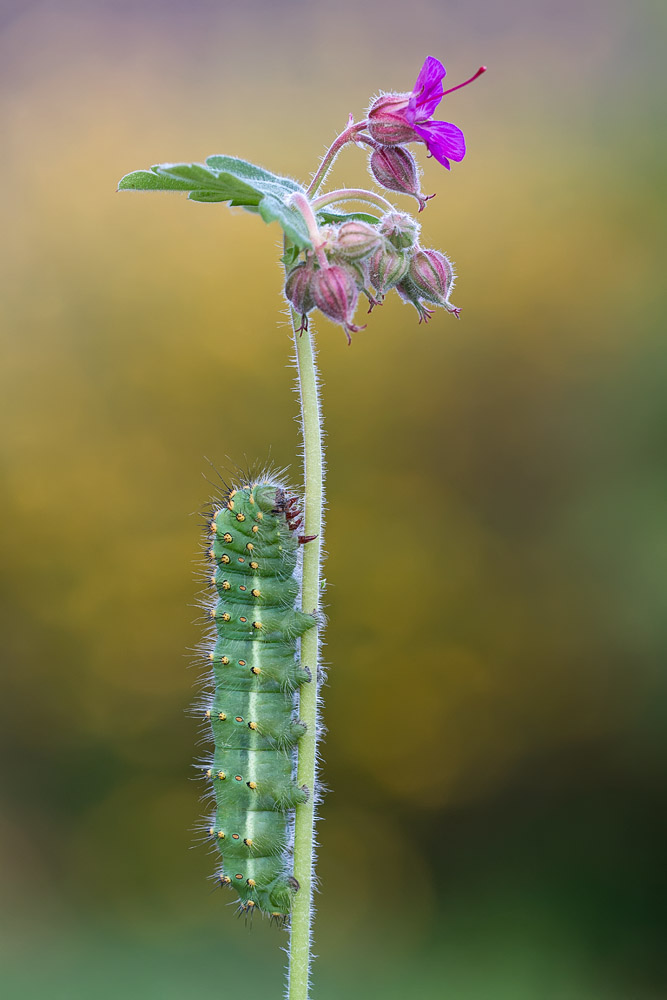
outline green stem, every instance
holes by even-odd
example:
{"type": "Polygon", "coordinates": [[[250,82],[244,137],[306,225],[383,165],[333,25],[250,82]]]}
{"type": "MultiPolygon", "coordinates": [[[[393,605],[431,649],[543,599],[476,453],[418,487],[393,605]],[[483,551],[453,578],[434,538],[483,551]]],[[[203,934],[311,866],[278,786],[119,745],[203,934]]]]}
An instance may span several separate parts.
{"type": "MultiPolygon", "coordinates": [[[[315,830],[315,797],[317,777],[317,751],[320,623],[318,618],[315,626],[301,637],[301,662],[311,670],[311,683],[301,686],[299,700],[299,717],[308,726],[298,745],[297,782],[309,789],[308,801],[296,806],[294,834],[294,876],[300,886],[294,897],[291,913],[287,1000],[308,1000],[311,954],[313,907],[315,830]]],[[[324,482],[323,444],[317,369],[311,329],[300,331],[301,317],[291,308],[298,376],[304,461],[304,535],[317,537],[303,545],[302,610],[307,613],[320,610],[324,482]]],[[[351,121],[326,152],[306,193],[308,199],[314,196],[342,147],[365,127],[365,122],[355,123],[351,121]]],[[[285,251],[289,244],[285,239],[285,251]]]]}
{"type": "MultiPolygon", "coordinates": [[[[296,806],[294,840],[294,875],[299,885],[292,906],[289,959],[288,1000],[308,1000],[313,903],[315,798],[317,762],[319,622],[301,638],[301,662],[311,670],[312,682],[301,687],[299,717],[308,727],[298,744],[297,784],[307,786],[310,794],[307,802],[296,806]]],[[[303,533],[317,537],[303,546],[302,610],[309,613],[319,609],[320,587],[320,567],[322,550],[323,498],[324,476],[322,434],[317,371],[313,344],[310,331],[298,332],[300,317],[292,310],[301,410],[305,481],[305,520],[303,533]]]]}
{"type": "Polygon", "coordinates": [[[340,201],[354,201],[365,202],[376,205],[385,211],[395,211],[395,207],[386,199],[377,193],[362,189],[343,188],[320,196],[311,201],[312,209],[316,211],[325,206],[340,201]]]}

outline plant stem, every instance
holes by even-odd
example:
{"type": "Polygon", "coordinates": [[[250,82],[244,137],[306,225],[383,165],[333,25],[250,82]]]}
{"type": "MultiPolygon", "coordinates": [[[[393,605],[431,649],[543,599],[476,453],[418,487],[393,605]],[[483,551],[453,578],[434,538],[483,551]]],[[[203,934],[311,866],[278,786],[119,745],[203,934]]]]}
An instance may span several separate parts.
{"type": "Polygon", "coordinates": [[[366,127],[367,122],[365,120],[358,123],[351,121],[343,132],[334,141],[325,154],[306,192],[308,197],[312,197],[320,187],[327,173],[341,149],[348,141],[352,141],[357,133],[366,127]]]}
{"type": "Polygon", "coordinates": [[[362,189],[354,189],[347,188],[329,192],[314,199],[311,201],[312,209],[316,211],[321,208],[329,204],[339,201],[356,201],[365,202],[376,205],[385,211],[395,211],[394,206],[386,199],[377,193],[362,189]]]}
{"type": "MultiPolygon", "coordinates": [[[[317,776],[317,757],[320,620],[301,637],[301,662],[311,670],[311,683],[300,686],[299,717],[308,727],[298,744],[297,783],[308,787],[309,799],[295,807],[294,847],[293,858],[294,876],[300,886],[294,897],[291,913],[287,1000],[308,1000],[310,971],[313,909],[315,827],[315,799],[317,776]]],[[[297,366],[304,462],[304,534],[317,536],[303,546],[302,610],[307,613],[320,610],[324,484],[323,444],[317,368],[311,330],[300,330],[301,317],[291,308],[297,366]]],[[[335,140],[323,158],[306,193],[308,198],[314,197],[341,148],[365,127],[366,122],[354,123],[352,119],[347,127],[335,140]]],[[[288,250],[288,240],[283,247],[288,250]]]]}
{"type": "MultiPolygon", "coordinates": [[[[301,662],[311,670],[312,681],[300,688],[299,718],[309,727],[299,741],[297,783],[307,786],[310,794],[307,802],[297,805],[295,811],[294,854],[294,875],[299,885],[292,906],[288,980],[288,1000],[307,1000],[309,983],[311,934],[313,903],[315,799],[317,764],[319,626],[319,622],[301,638],[301,662]]],[[[292,310],[301,412],[305,483],[305,513],[304,534],[318,536],[303,546],[302,610],[309,613],[319,609],[322,542],[324,471],[321,420],[317,372],[313,342],[309,331],[298,332],[300,317],[292,310]]]]}

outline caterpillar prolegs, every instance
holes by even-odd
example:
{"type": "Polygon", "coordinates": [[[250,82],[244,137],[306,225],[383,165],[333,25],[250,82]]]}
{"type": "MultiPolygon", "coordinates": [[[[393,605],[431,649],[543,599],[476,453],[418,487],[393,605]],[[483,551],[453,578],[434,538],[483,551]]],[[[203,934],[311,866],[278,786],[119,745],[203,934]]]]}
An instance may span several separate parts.
{"type": "Polygon", "coordinates": [[[285,922],[290,911],[293,892],[299,888],[290,872],[291,810],[310,795],[309,789],[298,787],[294,779],[296,746],[306,728],[296,715],[299,687],[311,680],[310,670],[298,660],[298,639],[315,624],[315,617],[295,608],[299,592],[299,543],[307,540],[297,534],[300,521],[298,502],[273,481],[251,482],[229,492],[221,506],[215,509],[209,524],[212,541],[207,553],[215,568],[210,580],[217,592],[217,601],[209,612],[215,626],[215,645],[210,655],[214,693],[205,710],[216,748],[205,770],[217,808],[208,833],[219,849],[223,863],[217,876],[221,885],[233,887],[238,893],[241,910],[248,913],[256,909],[285,922]]]}

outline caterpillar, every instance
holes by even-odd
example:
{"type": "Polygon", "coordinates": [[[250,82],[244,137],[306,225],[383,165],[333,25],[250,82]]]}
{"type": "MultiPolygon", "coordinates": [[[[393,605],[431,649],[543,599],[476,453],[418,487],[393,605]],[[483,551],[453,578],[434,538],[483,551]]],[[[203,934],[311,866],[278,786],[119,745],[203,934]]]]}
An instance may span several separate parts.
{"type": "Polygon", "coordinates": [[[212,688],[201,707],[214,744],[214,755],[204,763],[204,776],[215,800],[215,812],[204,834],[216,845],[222,858],[215,882],[237,890],[240,913],[262,912],[284,925],[288,922],[293,894],[299,887],[290,872],[292,821],[291,810],[313,792],[294,781],[296,746],[307,727],[297,718],[298,690],[312,679],[310,670],[299,662],[299,638],[315,624],[315,617],[295,608],[300,589],[299,545],[311,539],[297,533],[302,521],[298,501],[279,483],[266,479],[231,488],[210,515],[207,553],[214,570],[208,579],[218,598],[209,609],[215,643],[208,656],[212,670],[212,688]]]}

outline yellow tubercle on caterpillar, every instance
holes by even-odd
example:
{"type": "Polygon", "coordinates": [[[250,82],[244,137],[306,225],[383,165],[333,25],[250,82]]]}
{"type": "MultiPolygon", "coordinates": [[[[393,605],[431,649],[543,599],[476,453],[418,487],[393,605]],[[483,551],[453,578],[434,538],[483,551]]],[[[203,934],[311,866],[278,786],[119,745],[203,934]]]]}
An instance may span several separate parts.
{"type": "Polygon", "coordinates": [[[253,621],[252,625],[254,629],[259,630],[260,630],[264,627],[263,626],[262,622],[258,621],[253,621]]]}
{"type": "Polygon", "coordinates": [[[217,531],[217,526],[215,520],[212,520],[210,524],[210,533],[214,535],[217,531]]]}
{"type": "Polygon", "coordinates": [[[262,595],[259,589],[252,589],[251,593],[253,597],[258,598],[262,595]]]}
{"type": "Polygon", "coordinates": [[[227,504],[227,509],[232,510],[234,509],[234,504],[233,500],[230,499],[227,504]]]}
{"type": "Polygon", "coordinates": [[[229,658],[225,655],[224,654],[221,658],[220,662],[224,665],[228,665],[230,662],[229,658]]]}
{"type": "MultiPolygon", "coordinates": [[[[247,885],[251,887],[255,887],[256,886],[256,882],[253,878],[248,878],[246,881],[247,885]]],[[[248,901],[249,906],[252,901],[248,901]]]]}
{"type": "Polygon", "coordinates": [[[264,516],[262,512],[261,511],[257,513],[256,520],[262,522],[264,517],[264,516]]]}
{"type": "Polygon", "coordinates": [[[212,714],[210,709],[209,709],[204,712],[204,717],[206,720],[210,720],[212,714]]]}
{"type": "Polygon", "coordinates": [[[208,768],[205,773],[207,778],[212,778],[212,773],[213,775],[212,769],[208,768]]]}
{"type": "Polygon", "coordinates": [[[215,609],[210,609],[209,614],[211,618],[215,618],[216,614],[215,609]]]}
{"type": "Polygon", "coordinates": [[[251,552],[255,549],[253,543],[249,542],[248,542],[245,547],[247,551],[251,552]]]}
{"type": "Polygon", "coordinates": [[[240,522],[242,522],[246,519],[244,514],[240,512],[236,514],[236,520],[240,522]]]}
{"type": "Polygon", "coordinates": [[[253,562],[250,563],[250,569],[251,567],[254,571],[255,570],[259,569],[259,565],[258,563],[253,561],[253,562]]]}
{"type": "Polygon", "coordinates": [[[210,577],[210,583],[213,587],[216,583],[216,578],[215,574],[210,577]]]}
{"type": "Polygon", "coordinates": [[[211,560],[215,560],[215,553],[213,548],[208,549],[208,555],[211,560]]]}
{"type": "Polygon", "coordinates": [[[218,831],[217,836],[218,839],[225,839],[226,834],[222,831],[218,831]]]}
{"type": "Polygon", "coordinates": [[[216,777],[221,781],[226,779],[226,773],[221,770],[217,772],[216,777]]]}
{"type": "MultiPolygon", "coordinates": [[[[222,589],[227,591],[231,589],[231,585],[229,581],[225,579],[222,583],[222,589]]],[[[213,578],[213,579],[215,583],[215,579],[213,578]]]]}
{"type": "Polygon", "coordinates": [[[231,620],[231,616],[229,613],[225,612],[221,615],[221,620],[224,622],[228,622],[231,620]]]}
{"type": "Polygon", "coordinates": [[[230,559],[229,555],[225,554],[223,554],[221,558],[221,562],[224,564],[228,564],[230,563],[230,559]]]}
{"type": "Polygon", "coordinates": [[[253,666],[252,668],[251,666],[251,672],[255,675],[259,675],[261,672],[261,668],[257,666],[253,666]]]}
{"type": "Polygon", "coordinates": [[[246,846],[250,848],[254,845],[252,839],[248,838],[244,838],[243,842],[246,846]]]}
{"type": "Polygon", "coordinates": [[[259,532],[259,527],[258,525],[254,525],[251,530],[252,530],[253,533],[256,534],[259,532]]]}
{"type": "Polygon", "coordinates": [[[255,503],[255,499],[253,494],[251,493],[249,496],[249,501],[252,505],[253,504],[255,503]]]}
{"type": "Polygon", "coordinates": [[[213,837],[215,834],[215,829],[214,827],[210,827],[208,832],[209,834],[209,836],[213,837]]]}
{"type": "Polygon", "coordinates": [[[208,659],[211,661],[215,660],[214,659],[214,653],[212,652],[208,654],[208,659]]]}
{"type": "Polygon", "coordinates": [[[232,542],[233,540],[232,535],[228,532],[227,532],[223,534],[223,541],[228,544],[232,542]]]}
{"type": "Polygon", "coordinates": [[[225,875],[220,875],[220,879],[221,885],[222,885],[226,886],[231,884],[231,878],[225,875]]]}
{"type": "Polygon", "coordinates": [[[221,721],[226,721],[227,717],[226,713],[222,712],[218,712],[218,719],[221,721]]]}
{"type": "Polygon", "coordinates": [[[247,786],[252,790],[256,790],[257,788],[257,783],[254,781],[249,781],[248,783],[247,781],[247,786]]]}
{"type": "Polygon", "coordinates": [[[258,728],[256,722],[249,722],[248,724],[248,728],[254,731],[258,728]]]}

